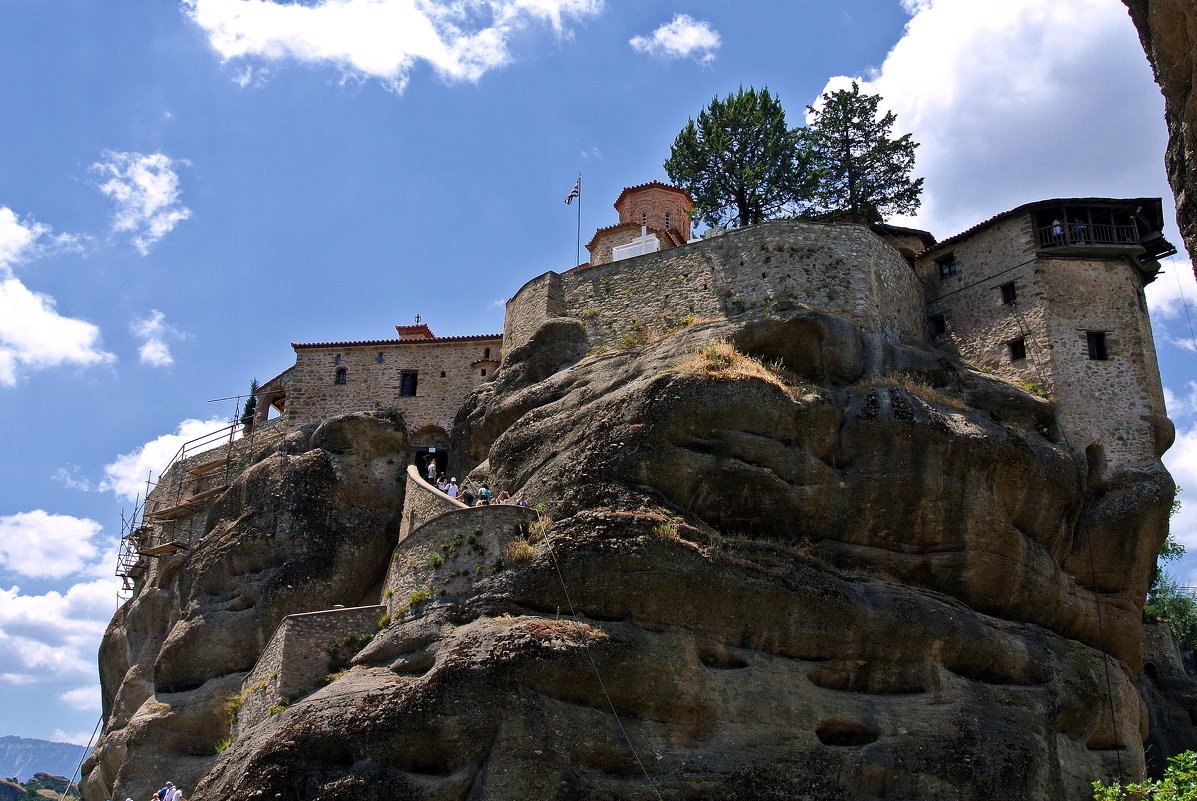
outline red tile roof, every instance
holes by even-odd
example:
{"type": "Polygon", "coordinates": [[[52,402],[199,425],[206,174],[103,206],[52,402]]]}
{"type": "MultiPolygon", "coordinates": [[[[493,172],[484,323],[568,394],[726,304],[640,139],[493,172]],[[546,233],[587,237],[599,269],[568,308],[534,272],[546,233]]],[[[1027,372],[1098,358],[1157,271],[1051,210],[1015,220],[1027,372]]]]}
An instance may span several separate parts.
{"type": "Polygon", "coordinates": [[[617,210],[627,194],[648,189],[659,189],[673,192],[684,196],[690,206],[693,207],[694,203],[692,198],[688,192],[681,188],[654,180],[646,183],[624,188],[616,200],[613,205],[617,210]]]}
{"type": "Polygon", "coordinates": [[[482,334],[474,335],[435,337],[429,339],[398,339],[328,342],[302,343],[292,342],[291,346],[295,349],[304,349],[338,347],[348,347],[381,346],[435,344],[442,343],[472,341],[485,341],[502,340],[502,334],[482,334]]]}

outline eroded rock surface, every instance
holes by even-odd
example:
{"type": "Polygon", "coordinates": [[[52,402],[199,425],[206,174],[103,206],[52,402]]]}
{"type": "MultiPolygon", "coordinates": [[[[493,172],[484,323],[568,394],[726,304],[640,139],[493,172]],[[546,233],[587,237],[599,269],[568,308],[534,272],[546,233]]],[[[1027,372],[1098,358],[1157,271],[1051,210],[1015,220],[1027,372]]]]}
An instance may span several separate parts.
{"type": "Polygon", "coordinates": [[[831,314],[801,310],[747,322],[702,324],[652,344],[576,359],[577,342],[521,367],[519,355],[462,410],[453,439],[495,487],[527,490],[556,522],[531,557],[477,581],[473,595],[451,602],[435,598],[394,619],[355,658],[351,671],[239,736],[196,790],[194,799],[642,799],[739,799],[1084,799],[1097,776],[1143,773],[1147,714],[1133,681],[1140,667],[1140,607],[1172,495],[1172,481],[1159,465],[1095,476],[1057,440],[1050,403],[928,351],[892,346],[831,314]],[[744,364],[720,364],[729,344],[744,364]]]}
{"type": "Polygon", "coordinates": [[[1197,254],[1197,105],[1193,100],[1194,82],[1197,78],[1197,6],[1190,0],[1122,0],[1128,8],[1165,99],[1165,117],[1169,133],[1169,143],[1164,160],[1177,204],[1177,221],[1189,254],[1197,254]]]}
{"type": "Polygon", "coordinates": [[[230,734],[226,700],[235,693],[282,617],[289,614],[376,599],[397,534],[403,494],[401,483],[408,445],[401,418],[379,412],[343,416],[292,434],[239,477],[209,511],[209,533],[195,549],[180,557],[159,560],[137,595],[116,614],[101,645],[100,666],[107,720],[103,735],[84,768],[86,798],[147,797],[167,779],[189,790],[212,766],[217,744],[230,734]]]}

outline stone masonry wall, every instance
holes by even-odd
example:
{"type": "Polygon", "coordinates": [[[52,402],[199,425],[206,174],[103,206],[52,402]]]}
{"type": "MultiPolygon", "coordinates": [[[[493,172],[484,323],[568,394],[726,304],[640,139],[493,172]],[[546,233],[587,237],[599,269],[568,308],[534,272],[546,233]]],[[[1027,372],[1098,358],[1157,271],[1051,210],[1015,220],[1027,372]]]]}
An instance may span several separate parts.
{"type": "Polygon", "coordinates": [[[402,411],[411,435],[430,425],[449,432],[457,409],[477,386],[490,379],[492,366],[473,366],[474,362],[484,360],[487,348],[491,359],[499,360],[501,343],[497,337],[480,337],[461,340],[391,341],[381,343],[343,344],[296,349],[296,366],[284,377],[288,385],[284,419],[291,427],[342,413],[388,407],[402,411]],[[417,388],[415,397],[400,396],[402,372],[417,371],[417,388]],[[346,369],[346,384],[335,383],[337,368],[346,369]]]}
{"type": "Polygon", "coordinates": [[[529,341],[541,323],[550,318],[562,316],[564,304],[561,276],[557,273],[549,271],[527,282],[506,304],[503,338],[503,352],[508,353],[529,341]]]}
{"type": "Polygon", "coordinates": [[[1042,260],[1043,275],[1052,301],[1049,318],[1053,363],[1053,389],[1061,421],[1073,447],[1082,452],[1093,442],[1100,444],[1109,463],[1143,464],[1155,461],[1162,453],[1157,434],[1166,441],[1171,439],[1171,424],[1167,421],[1155,350],[1138,268],[1125,261],[1052,258],[1042,260]],[[1107,331],[1108,360],[1089,360],[1085,331],[1107,331]]]}
{"type": "Polygon", "coordinates": [[[677,327],[688,314],[700,318],[733,317],[744,312],[790,308],[802,304],[835,312],[895,342],[924,340],[923,295],[914,272],[897,252],[864,226],[814,223],[807,221],[776,221],[733,231],[718,237],[614,263],[577,269],[560,275],[561,295],[555,296],[551,280],[543,276],[527,284],[508,304],[505,349],[518,346],[550,316],[570,316],[584,322],[593,346],[613,346],[633,339],[646,330],[677,327]]]}
{"type": "Polygon", "coordinates": [[[329,649],[349,640],[377,632],[379,618],[385,613],[385,606],[377,605],[296,614],[285,617],[276,630],[252,670],[243,680],[240,706],[237,717],[237,732],[243,732],[270,716],[271,708],[288,703],[299,695],[312,691],[329,672],[329,649]]]}
{"type": "Polygon", "coordinates": [[[1041,278],[1028,215],[1005,220],[920,261],[916,266],[925,288],[928,317],[941,313],[945,317],[946,335],[931,338],[932,344],[954,353],[972,365],[1016,381],[1033,382],[1049,393],[1053,388],[1050,367],[1050,347],[1046,323],[1047,290],[1041,278]],[[941,277],[937,260],[949,254],[955,255],[957,267],[956,275],[941,277]],[[1025,335],[1027,358],[1014,361],[1007,343],[1025,335]],[[1016,306],[1003,305],[1000,286],[1014,281],[1017,294],[1016,306]]]}
{"type": "Polygon", "coordinates": [[[415,530],[396,547],[385,584],[384,600],[392,617],[402,614],[418,614],[430,604],[460,603],[472,594],[475,584],[503,568],[503,550],[507,543],[523,535],[536,516],[536,512],[529,508],[507,505],[491,505],[458,509],[438,517],[415,530]],[[428,593],[425,600],[412,593],[428,593]]]}
{"type": "Polygon", "coordinates": [[[399,538],[400,543],[413,531],[433,519],[451,511],[468,508],[465,504],[447,496],[419,476],[419,471],[415,465],[410,465],[407,470],[406,488],[399,538]]]}

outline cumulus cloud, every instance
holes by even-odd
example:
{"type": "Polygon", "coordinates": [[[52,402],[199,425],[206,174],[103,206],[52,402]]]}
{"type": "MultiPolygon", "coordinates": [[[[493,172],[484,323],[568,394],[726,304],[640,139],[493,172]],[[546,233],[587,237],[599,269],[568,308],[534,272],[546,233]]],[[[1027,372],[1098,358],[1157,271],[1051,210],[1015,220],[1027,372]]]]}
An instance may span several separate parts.
{"type": "Polygon", "coordinates": [[[660,26],[647,36],[639,35],[629,40],[630,46],[637,52],[664,59],[693,58],[702,63],[708,63],[714,60],[721,43],[721,36],[708,22],[697,20],[686,14],[678,13],[671,21],[660,26]]]}
{"type": "Polygon", "coordinates": [[[65,592],[52,591],[41,595],[25,595],[16,586],[0,590],[0,682],[11,685],[25,686],[91,682],[96,680],[95,653],[108,621],[117,606],[118,581],[114,578],[104,578],[74,585],[65,592]]]}
{"type": "MultiPolygon", "coordinates": [[[[101,699],[100,688],[98,684],[91,684],[59,694],[59,700],[68,705],[78,710],[89,711],[94,710],[98,712],[101,708],[101,699]]],[[[81,733],[83,743],[89,738],[89,733],[81,733]]],[[[77,742],[73,739],[67,739],[66,742],[77,742]]]]}
{"type": "MultiPolygon", "coordinates": [[[[209,44],[226,60],[248,58],[269,62],[291,61],[333,66],[350,78],[375,78],[396,93],[403,91],[416,64],[426,63],[447,80],[476,82],[487,72],[510,63],[509,41],[515,33],[534,24],[547,24],[562,36],[567,22],[598,14],[603,0],[490,0],[486,3],[435,0],[320,0],[305,4],[267,0],[183,0],[184,12],[208,34],[209,44]]],[[[240,71],[237,81],[246,86],[262,73],[240,71]]]]}
{"type": "Polygon", "coordinates": [[[100,348],[100,328],[90,323],[58,314],[54,298],[29,290],[17,277],[0,277],[0,385],[14,386],[23,372],[65,365],[89,366],[111,362],[116,357],[100,348]]]}
{"type": "Polygon", "coordinates": [[[140,362],[155,367],[162,367],[172,365],[174,361],[167,339],[181,338],[182,334],[165,322],[164,314],[157,310],[152,310],[146,318],[135,318],[130,325],[130,331],[142,341],[139,351],[140,362]]]}
{"type": "Polygon", "coordinates": [[[98,550],[94,540],[103,527],[93,520],[66,515],[50,514],[42,510],[0,516],[0,567],[24,576],[46,578],[56,578],[79,572],[97,556],[98,550]]]}
{"type": "Polygon", "coordinates": [[[98,189],[114,203],[112,229],[116,232],[129,234],[131,243],[143,255],[147,255],[154,245],[178,224],[191,216],[190,210],[181,204],[177,168],[189,164],[184,160],[171,159],[159,151],[148,155],[135,152],[104,151],[101,160],[90,167],[100,178],[98,189]]]}
{"type": "Polygon", "coordinates": [[[52,741],[56,742],[87,746],[92,743],[92,732],[85,731],[69,732],[55,728],[51,736],[52,741]]]}
{"type": "Polygon", "coordinates": [[[228,421],[217,418],[206,420],[188,419],[181,422],[174,433],[162,435],[118,457],[104,468],[105,476],[99,484],[99,489],[111,491],[118,496],[130,500],[145,495],[147,476],[156,480],[183,444],[220,430],[228,425],[228,421]]]}
{"type": "MultiPolygon", "coordinates": [[[[1062,196],[1120,196],[1169,195],[1161,160],[1167,132],[1162,124],[1162,100],[1123,4],[1106,0],[904,0],[911,17],[902,36],[876,72],[859,77],[863,91],[884,95],[886,105],[898,114],[897,133],[910,131],[920,144],[916,174],[926,178],[923,208],[914,222],[942,237],[955,233],[998,212],[1034,200],[1062,196]]],[[[830,80],[827,89],[845,88],[852,78],[840,77],[830,80]]]]}

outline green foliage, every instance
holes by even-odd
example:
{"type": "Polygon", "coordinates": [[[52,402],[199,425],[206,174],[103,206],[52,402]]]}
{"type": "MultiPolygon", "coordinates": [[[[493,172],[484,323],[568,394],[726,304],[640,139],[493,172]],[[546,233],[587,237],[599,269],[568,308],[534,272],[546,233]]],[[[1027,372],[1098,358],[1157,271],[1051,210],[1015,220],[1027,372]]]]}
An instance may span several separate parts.
{"type": "Polygon", "coordinates": [[[1021,380],[1017,382],[1020,387],[1034,395],[1044,398],[1048,398],[1048,393],[1041,385],[1034,381],[1030,380],[1021,380]]]}
{"type": "Polygon", "coordinates": [[[1095,801],[1197,801],[1197,754],[1191,751],[1187,751],[1170,758],[1168,767],[1162,779],[1158,781],[1146,781],[1123,786],[1118,783],[1104,787],[1101,782],[1093,782],[1094,797],[1095,801]]]}
{"type": "Polygon", "coordinates": [[[431,599],[431,592],[426,590],[418,590],[411,593],[409,599],[409,605],[413,607],[420,603],[427,601],[431,599]]]}
{"type": "Polygon", "coordinates": [[[890,214],[910,214],[919,208],[923,179],[911,179],[917,145],[908,133],[894,140],[889,133],[897,117],[891,111],[879,116],[880,95],[861,94],[858,84],[853,82],[852,89],[825,93],[819,106],[807,106],[811,121],[802,138],[810,153],[817,182],[813,197],[815,205],[826,212],[847,212],[854,222],[878,219],[890,214]]]}
{"type": "Polygon", "coordinates": [[[1180,511],[1182,504],[1179,498],[1180,494],[1183,490],[1179,485],[1175,487],[1174,497],[1171,504],[1170,517],[1175,516],[1180,511]]]}
{"type": "Polygon", "coordinates": [[[443,565],[445,561],[444,557],[437,553],[431,553],[428,558],[428,565],[434,569],[438,569],[443,565]]]}
{"type": "Polygon", "coordinates": [[[677,136],[664,167],[672,182],[687,189],[695,201],[694,215],[710,226],[729,224],[745,226],[793,214],[801,208],[813,187],[813,178],[808,167],[809,158],[799,131],[787,127],[784,108],[768,90],[741,89],[723,100],[716,97],[699,114],[697,120],[691,119],[677,136]]]}
{"type": "Polygon", "coordinates": [[[1179,588],[1177,582],[1164,571],[1157,569],[1156,577],[1149,592],[1148,600],[1144,610],[1144,618],[1150,622],[1166,622],[1179,644],[1191,647],[1197,647],[1197,600],[1179,588]]]}
{"type": "Polygon", "coordinates": [[[251,380],[249,396],[245,402],[240,420],[242,426],[248,427],[252,427],[254,417],[256,413],[257,405],[257,393],[259,389],[259,384],[256,378],[251,380]]]}
{"type": "Polygon", "coordinates": [[[215,754],[221,754],[236,741],[236,737],[231,736],[223,740],[222,740],[215,745],[215,754]]]}
{"type": "Polygon", "coordinates": [[[242,693],[234,693],[227,698],[225,704],[225,710],[228,720],[232,723],[236,723],[239,710],[244,700],[242,693]]]}

